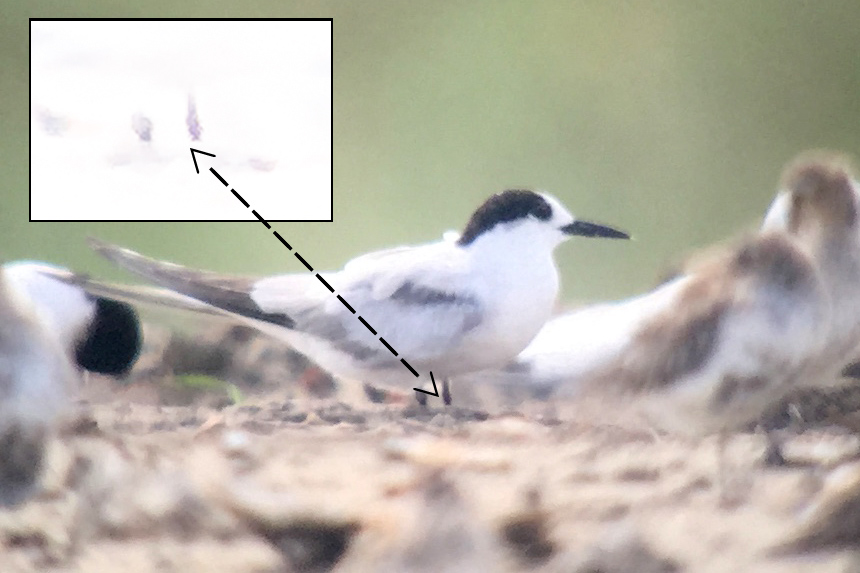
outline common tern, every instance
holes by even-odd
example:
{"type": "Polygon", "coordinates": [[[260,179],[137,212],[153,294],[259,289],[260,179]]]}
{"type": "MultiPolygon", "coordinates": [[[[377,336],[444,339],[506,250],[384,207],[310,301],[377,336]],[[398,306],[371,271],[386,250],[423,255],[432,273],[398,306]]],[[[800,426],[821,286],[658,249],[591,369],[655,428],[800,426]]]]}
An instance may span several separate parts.
{"type": "MultiPolygon", "coordinates": [[[[429,382],[428,372],[446,382],[451,377],[504,364],[524,348],[551,314],[559,289],[558,273],[553,257],[554,248],[572,235],[629,239],[626,233],[607,226],[576,219],[554,197],[527,190],[510,190],[491,196],[474,212],[461,234],[432,243],[373,252],[354,259],[338,272],[286,274],[265,278],[224,276],[151,259],[129,250],[98,241],[90,242],[95,251],[122,267],[172,291],[170,305],[187,296],[195,299],[189,308],[200,311],[200,301],[254,324],[257,328],[282,339],[332,373],[351,379],[385,384],[414,385],[414,377],[400,360],[404,359],[429,382]]],[[[446,403],[451,403],[446,383],[442,384],[446,403]]]]}

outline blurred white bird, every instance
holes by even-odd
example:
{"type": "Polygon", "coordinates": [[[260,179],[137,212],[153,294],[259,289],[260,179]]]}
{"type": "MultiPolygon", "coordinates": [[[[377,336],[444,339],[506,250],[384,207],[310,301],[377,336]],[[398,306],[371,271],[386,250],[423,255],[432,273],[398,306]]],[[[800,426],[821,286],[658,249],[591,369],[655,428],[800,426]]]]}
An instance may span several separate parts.
{"type": "Polygon", "coordinates": [[[801,157],[786,170],[783,188],[771,208],[761,231],[688,270],[648,294],[616,303],[593,305],[550,320],[529,346],[505,369],[481,375],[508,384],[533,384],[556,388],[562,393],[599,392],[619,398],[634,395],[649,405],[651,421],[661,428],[696,434],[732,429],[755,421],[765,408],[799,386],[833,384],[860,339],[860,247],[858,236],[859,187],[841,163],[832,159],[801,157]]]}
{"type": "Polygon", "coordinates": [[[81,288],[41,274],[47,269],[62,270],[57,267],[33,262],[14,262],[0,266],[0,507],[22,503],[33,490],[41,473],[45,444],[57,420],[65,409],[79,382],[77,366],[99,372],[117,374],[127,370],[136,357],[140,346],[140,332],[135,310],[123,303],[93,298],[81,288]]]}
{"type": "MultiPolygon", "coordinates": [[[[851,175],[848,160],[838,155],[815,152],[801,155],[788,169],[783,189],[774,200],[764,219],[762,231],[780,230],[791,234],[814,260],[820,271],[835,310],[827,338],[827,359],[839,364],[830,370],[837,372],[857,355],[857,347],[860,342],[860,238],[860,185],[851,175]]],[[[823,373],[822,382],[828,382],[827,374],[823,373]]]]}
{"type": "Polygon", "coordinates": [[[60,414],[77,382],[76,372],[59,340],[50,333],[40,321],[31,300],[22,296],[9,285],[4,273],[0,273],[0,506],[12,506],[22,502],[34,489],[42,470],[45,444],[55,421],[60,414]]]}

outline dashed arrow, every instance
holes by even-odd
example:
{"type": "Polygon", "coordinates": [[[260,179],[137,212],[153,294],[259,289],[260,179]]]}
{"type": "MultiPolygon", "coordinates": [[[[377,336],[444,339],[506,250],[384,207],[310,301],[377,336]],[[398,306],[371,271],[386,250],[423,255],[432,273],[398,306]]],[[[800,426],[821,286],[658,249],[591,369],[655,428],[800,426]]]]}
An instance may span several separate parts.
{"type": "MultiPolygon", "coordinates": [[[[317,272],[315,276],[319,281],[332,295],[337,297],[347,310],[351,312],[395,357],[399,356],[398,352],[359,314],[357,310],[353,307],[317,272]]],[[[273,230],[267,220],[258,213],[234,188],[230,188],[231,193],[240,201],[245,208],[250,209],[255,218],[269,230],[278,240],[286,248],[307,268],[309,272],[314,273],[314,269],[277,231],[273,230]]],[[[434,392],[413,387],[415,391],[432,396],[438,397],[439,395],[433,374],[429,372],[434,392]]],[[[216,158],[215,154],[192,148],[190,149],[196,172],[200,173],[195,154],[196,153],[216,158]]],[[[211,166],[209,170],[223,186],[230,187],[229,183],[211,166]]],[[[399,361],[416,377],[420,377],[419,373],[401,356],[399,361]]]]}

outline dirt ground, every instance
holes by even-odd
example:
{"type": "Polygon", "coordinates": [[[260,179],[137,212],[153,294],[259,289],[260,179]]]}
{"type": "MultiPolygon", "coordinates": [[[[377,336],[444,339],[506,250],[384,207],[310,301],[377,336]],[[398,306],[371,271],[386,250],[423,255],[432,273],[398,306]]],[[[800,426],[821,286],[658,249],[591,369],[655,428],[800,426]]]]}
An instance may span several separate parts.
{"type": "Polygon", "coordinates": [[[15,510],[0,512],[0,571],[72,571],[133,573],[146,571],[219,572],[361,571],[402,572],[723,572],[860,571],[860,438],[842,425],[788,433],[783,466],[764,465],[765,439],[756,433],[731,435],[719,466],[716,438],[694,441],[656,434],[603,403],[513,401],[494,396],[491,389],[463,392],[465,405],[453,407],[369,403],[360,388],[342,387],[332,396],[318,397],[284,387],[250,391],[234,406],[205,395],[174,405],[146,379],[120,386],[114,380],[90,378],[73,415],[50,444],[40,494],[15,510]]]}

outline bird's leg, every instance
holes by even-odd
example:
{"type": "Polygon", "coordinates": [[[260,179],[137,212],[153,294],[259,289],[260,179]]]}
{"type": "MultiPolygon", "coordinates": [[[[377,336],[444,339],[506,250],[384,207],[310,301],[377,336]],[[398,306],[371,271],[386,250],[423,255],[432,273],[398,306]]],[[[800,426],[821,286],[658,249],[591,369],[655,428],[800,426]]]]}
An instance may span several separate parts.
{"type": "Polygon", "coordinates": [[[450,382],[448,378],[444,378],[442,382],[442,394],[443,402],[446,406],[450,406],[452,403],[452,396],[450,390],[450,382]]]}
{"type": "Polygon", "coordinates": [[[427,407],[427,395],[421,392],[415,392],[416,401],[418,402],[419,406],[426,409],[427,407]]]}
{"type": "MultiPolygon", "coordinates": [[[[441,395],[446,406],[450,406],[452,401],[450,389],[449,379],[442,379],[442,390],[441,395]]],[[[422,408],[427,408],[428,398],[427,394],[420,392],[416,392],[416,400],[422,408]]]]}
{"type": "Polygon", "coordinates": [[[725,466],[725,454],[727,438],[727,431],[721,430],[717,437],[717,485],[720,505],[728,505],[727,486],[727,478],[725,466]]]}
{"type": "MultiPolygon", "coordinates": [[[[743,500],[751,486],[750,480],[753,478],[749,475],[743,476],[747,479],[739,480],[737,474],[732,481],[728,472],[727,449],[729,434],[728,430],[721,430],[717,437],[717,480],[719,500],[720,507],[725,508],[737,507],[743,500]]],[[[739,468],[736,467],[732,469],[737,472],[739,468]]]]}
{"type": "Polygon", "coordinates": [[[765,466],[772,467],[783,467],[788,465],[788,461],[784,458],[784,450],[785,436],[774,430],[770,431],[764,429],[764,437],[766,442],[766,446],[763,458],[765,466]]]}

